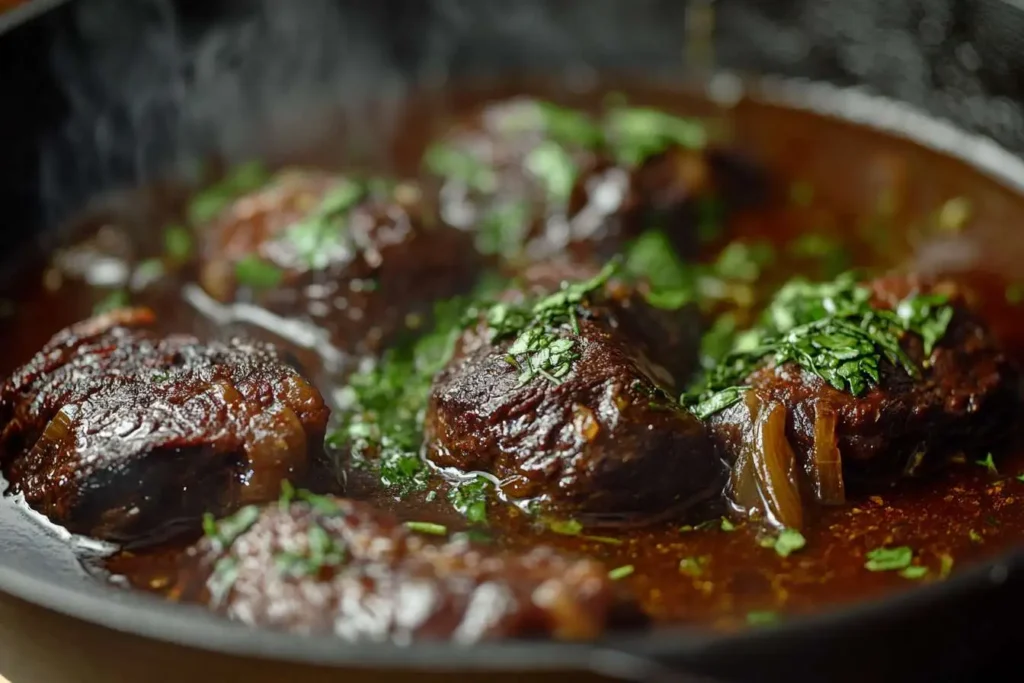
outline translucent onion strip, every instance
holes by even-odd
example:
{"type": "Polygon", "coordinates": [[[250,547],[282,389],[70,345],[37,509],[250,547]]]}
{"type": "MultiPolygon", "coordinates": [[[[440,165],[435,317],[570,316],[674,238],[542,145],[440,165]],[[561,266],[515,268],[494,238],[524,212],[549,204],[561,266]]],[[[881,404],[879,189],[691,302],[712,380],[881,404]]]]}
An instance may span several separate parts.
{"type": "Polygon", "coordinates": [[[845,503],[845,487],[842,469],[842,461],[835,434],[836,418],[834,410],[826,404],[820,402],[815,405],[814,440],[808,471],[812,482],[816,500],[822,505],[841,505],[845,503]]]}
{"type": "Polygon", "coordinates": [[[766,521],[779,528],[802,529],[804,520],[804,512],[797,479],[796,457],[786,435],[787,410],[783,405],[777,403],[762,407],[754,425],[753,469],[760,493],[766,521]]]}

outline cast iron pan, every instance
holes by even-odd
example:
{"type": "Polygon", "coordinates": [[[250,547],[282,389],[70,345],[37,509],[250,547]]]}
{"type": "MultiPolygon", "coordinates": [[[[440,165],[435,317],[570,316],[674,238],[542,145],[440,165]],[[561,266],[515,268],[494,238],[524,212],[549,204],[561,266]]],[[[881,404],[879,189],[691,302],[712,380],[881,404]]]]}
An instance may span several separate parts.
{"type": "MultiPolygon", "coordinates": [[[[614,633],[593,644],[517,641],[480,644],[469,648],[442,643],[397,648],[386,644],[349,645],[328,637],[304,637],[245,628],[195,607],[171,604],[145,594],[112,587],[85,575],[73,550],[74,542],[7,499],[0,502],[0,590],[68,615],[141,636],[230,654],[350,668],[489,671],[590,670],[628,679],[657,681],[726,680],[958,680],[965,668],[1024,642],[1024,630],[1011,625],[1024,601],[1024,547],[994,561],[964,570],[946,582],[918,587],[891,598],[729,636],[669,627],[634,633],[614,633]]],[[[1024,140],[1019,130],[995,126],[993,117],[958,118],[958,128],[890,99],[862,91],[791,78],[808,76],[844,85],[858,81],[905,100],[913,99],[887,76],[880,81],[841,68],[839,56],[858,38],[815,35],[812,24],[822,19],[800,3],[774,3],[773,17],[760,12],[759,3],[722,2],[720,15],[726,24],[722,62],[747,69],[758,64],[788,77],[747,83],[761,97],[875,126],[954,155],[1017,190],[1024,191],[1024,165],[1007,150],[1024,140]],[[754,55],[749,40],[727,38],[730,30],[766,36],[781,25],[810,37],[800,66],[781,47],[754,55]],[[986,137],[964,131],[965,126],[999,138],[1002,148],[986,137]]],[[[71,13],[89,4],[166,10],[172,3],[38,0],[0,19],[0,64],[17,65],[4,74],[5,106],[0,109],[0,130],[9,162],[2,169],[0,194],[8,219],[2,234],[4,252],[9,256],[89,195],[111,186],[145,179],[151,165],[167,164],[160,156],[130,168],[59,185],[47,173],[47,154],[40,154],[40,141],[77,114],[53,83],[49,59],[53,37],[82,19],[71,13]]],[[[525,37],[506,30],[499,36],[487,34],[487,18],[508,25],[491,3],[412,3],[396,0],[380,4],[384,36],[396,64],[423,66],[423,13],[444,13],[447,29],[458,28],[453,16],[483,35],[449,44],[448,57],[492,74],[505,62],[519,69],[538,68],[537,60],[562,59],[561,65],[579,69],[579,60],[532,47],[516,60],[525,37]],[[469,8],[482,13],[474,20],[464,18],[469,8]]],[[[611,28],[588,15],[592,32],[576,43],[590,50],[586,68],[621,66],[610,54],[594,50],[612,34],[643,70],[675,63],[679,38],[655,31],[680,5],[654,1],[581,3],[588,11],[612,17],[611,28]],[[626,4],[635,9],[631,23],[613,20],[626,4]],[[629,43],[637,30],[649,38],[629,43]]],[[[1003,2],[935,3],[976,40],[985,26],[1009,40],[1024,34],[1011,28],[1024,14],[1003,2]],[[963,26],[962,16],[978,19],[963,26]]],[[[978,77],[986,97],[1001,97],[1017,107],[1013,64],[1005,61],[978,77]]],[[[565,3],[531,2],[534,10],[546,8],[550,29],[582,26],[565,3]]],[[[889,3],[857,2],[836,5],[858,6],[882,28],[894,26],[879,8],[889,3]]],[[[919,109],[942,109],[941,83],[914,100],[919,109]]],[[[87,112],[95,118],[117,109],[114,105],[87,112]]],[[[921,18],[912,12],[901,20],[912,24],[921,18]]]]}

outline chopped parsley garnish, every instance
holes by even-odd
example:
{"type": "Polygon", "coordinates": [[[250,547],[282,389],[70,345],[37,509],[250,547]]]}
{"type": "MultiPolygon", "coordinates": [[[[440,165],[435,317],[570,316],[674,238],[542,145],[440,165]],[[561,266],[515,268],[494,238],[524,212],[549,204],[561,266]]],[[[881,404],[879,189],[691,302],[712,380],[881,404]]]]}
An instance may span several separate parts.
{"type": "Polygon", "coordinates": [[[913,559],[913,550],[905,545],[896,547],[880,547],[867,552],[864,567],[870,571],[897,571],[904,570],[911,566],[913,559]]]}
{"type": "Polygon", "coordinates": [[[990,474],[996,475],[1000,474],[993,459],[992,453],[988,453],[984,459],[975,461],[976,464],[985,468],[990,474]]]}
{"type": "Polygon", "coordinates": [[[469,522],[482,524],[487,522],[487,497],[488,491],[493,484],[490,480],[483,476],[477,476],[471,480],[454,483],[447,495],[449,501],[458,512],[464,515],[469,522]]]}
{"type": "Polygon", "coordinates": [[[165,274],[165,270],[163,262],[157,258],[151,258],[139,262],[133,271],[131,278],[131,285],[132,289],[137,291],[145,288],[149,285],[158,280],[165,274]]]}
{"type": "Polygon", "coordinates": [[[177,262],[182,262],[187,261],[192,254],[193,248],[193,239],[190,230],[185,226],[178,224],[173,224],[165,228],[163,233],[164,251],[171,260],[177,262]]]}
{"type": "Polygon", "coordinates": [[[124,289],[118,289],[109,293],[94,306],[93,311],[93,315],[97,315],[105,313],[125,307],[130,304],[130,299],[128,291],[124,289]]]}
{"type": "Polygon", "coordinates": [[[966,197],[956,197],[945,202],[938,211],[936,217],[936,223],[939,230],[946,233],[960,233],[970,220],[972,212],[971,202],[966,197]]]}
{"type": "Polygon", "coordinates": [[[430,535],[443,536],[447,535],[447,526],[435,523],[418,521],[408,521],[403,525],[411,531],[430,535]]]}
{"type": "Polygon", "coordinates": [[[929,355],[946,330],[954,312],[946,299],[937,295],[914,295],[901,302],[895,311],[874,308],[870,304],[871,292],[857,283],[853,273],[845,273],[834,280],[822,283],[810,283],[801,279],[792,280],[778,292],[753,329],[736,337],[731,351],[714,367],[708,370],[682,400],[698,417],[705,418],[739,401],[745,391],[744,382],[752,372],[769,363],[777,365],[792,362],[838,389],[859,396],[880,381],[881,364],[885,361],[902,368],[913,378],[920,377],[920,369],[901,348],[900,341],[905,333],[917,334],[924,340],[925,354],[929,355]]]}
{"type": "Polygon", "coordinates": [[[658,308],[673,310],[694,302],[704,306],[713,306],[723,300],[746,306],[753,304],[751,287],[761,276],[765,268],[775,261],[774,248],[766,241],[747,242],[735,241],[727,245],[712,264],[688,263],[680,258],[667,235],[662,230],[652,229],[643,233],[626,248],[623,271],[633,278],[647,281],[649,288],[646,298],[649,304],[658,308]]]}
{"type": "Polygon", "coordinates": [[[731,532],[736,530],[735,524],[728,519],[723,517],[721,521],[720,527],[722,531],[731,532]]]}
{"type": "Polygon", "coordinates": [[[214,218],[232,201],[242,195],[260,188],[269,180],[270,176],[264,166],[256,161],[236,166],[219,181],[196,194],[191,200],[188,207],[188,218],[192,225],[203,224],[214,218]]]}
{"type": "Polygon", "coordinates": [[[242,534],[249,530],[259,517],[260,511],[258,506],[248,505],[241,508],[233,514],[217,521],[211,513],[205,514],[203,518],[203,533],[218,543],[224,548],[228,547],[242,534]]]}
{"type": "Polygon", "coordinates": [[[622,541],[617,538],[605,536],[591,535],[582,535],[583,527],[577,520],[571,519],[565,520],[551,520],[547,521],[548,528],[553,532],[562,535],[573,536],[577,536],[585,540],[612,545],[621,545],[622,541]]]}
{"type": "Polygon", "coordinates": [[[335,567],[343,563],[346,557],[346,550],[343,543],[314,521],[306,531],[306,543],[301,552],[282,552],[275,556],[275,564],[279,573],[295,577],[314,576],[320,573],[323,569],[335,567]]]}
{"type": "Polygon", "coordinates": [[[752,626],[773,624],[779,622],[779,617],[776,612],[762,610],[758,611],[747,612],[746,619],[747,624],[752,626]]]}
{"type": "Polygon", "coordinates": [[[701,148],[706,144],[707,138],[705,127],[697,120],[679,117],[656,109],[639,107],[619,107],[610,108],[605,117],[606,143],[619,163],[634,165],[662,152],[672,144],[694,149],[701,148]]]}
{"type": "Polygon", "coordinates": [[[851,262],[849,251],[844,246],[840,240],[818,233],[804,233],[789,243],[787,247],[788,253],[797,258],[817,262],[821,276],[829,279],[834,278],[849,269],[851,262]]]}
{"type": "Polygon", "coordinates": [[[603,286],[616,269],[616,263],[610,263],[595,277],[582,282],[564,283],[561,290],[524,304],[496,303],[487,310],[485,319],[492,333],[492,342],[496,343],[516,335],[507,350],[506,360],[519,371],[519,385],[523,386],[539,376],[557,385],[572,369],[572,363],[578,358],[577,341],[571,335],[579,335],[578,319],[581,314],[580,305],[593,291],[603,286]]]}
{"type": "Polygon", "coordinates": [[[208,579],[206,585],[213,606],[218,606],[222,604],[229,594],[238,576],[238,563],[235,557],[229,555],[220,557],[215,563],[212,573],[208,579]]]}
{"type": "Polygon", "coordinates": [[[280,284],[283,279],[284,273],[280,268],[268,262],[253,254],[248,254],[235,263],[235,277],[241,285],[258,290],[274,288],[280,284]]]}
{"type": "Polygon", "coordinates": [[[971,542],[978,544],[983,544],[984,542],[982,535],[972,528],[968,533],[968,536],[971,542]]]}
{"type": "Polygon", "coordinates": [[[1024,283],[1015,282],[1007,285],[1004,294],[1006,302],[1012,305],[1018,305],[1024,302],[1024,283]]]}
{"type": "Polygon", "coordinates": [[[550,102],[540,101],[537,105],[542,115],[545,131],[550,138],[563,145],[570,145],[585,149],[589,149],[599,146],[602,142],[602,132],[590,116],[580,111],[560,106],[550,102]]]}
{"type": "Polygon", "coordinates": [[[803,549],[806,544],[806,540],[800,532],[794,529],[782,529],[774,541],[773,547],[778,555],[782,557],[787,557],[794,552],[803,549]]]}
{"type": "Polygon", "coordinates": [[[527,171],[540,180],[546,188],[549,200],[556,204],[560,204],[568,201],[577,176],[578,170],[573,159],[567,150],[557,143],[549,140],[542,143],[531,151],[527,156],[524,163],[527,171]]]}
{"type": "Polygon", "coordinates": [[[633,565],[625,565],[613,569],[608,572],[609,579],[614,580],[620,580],[629,576],[634,573],[635,569],[633,565]]]}
{"type": "Polygon", "coordinates": [[[497,175],[494,170],[472,153],[455,147],[450,144],[441,142],[433,145],[426,151],[423,162],[429,171],[439,176],[461,182],[471,189],[484,193],[496,192],[498,185],[497,175]]]}
{"type": "Polygon", "coordinates": [[[928,567],[917,565],[911,565],[899,571],[899,575],[904,578],[912,580],[918,580],[924,578],[928,573],[928,567]]]}
{"type": "Polygon", "coordinates": [[[651,291],[646,296],[648,303],[658,308],[675,309],[693,301],[698,295],[697,272],[694,266],[689,265],[679,258],[673,245],[665,233],[659,230],[648,230],[639,236],[627,249],[623,265],[624,272],[632,277],[646,279],[651,291]]]}
{"type": "Polygon", "coordinates": [[[952,572],[954,565],[954,558],[948,554],[942,554],[940,557],[939,579],[946,579],[952,572]]]}
{"type": "Polygon", "coordinates": [[[557,534],[574,536],[578,535],[582,532],[583,526],[577,520],[571,519],[566,520],[551,520],[548,525],[550,530],[557,534]]]}
{"type": "Polygon", "coordinates": [[[315,270],[325,268],[329,262],[331,249],[345,243],[346,235],[346,221],[348,212],[370,192],[367,184],[350,179],[340,179],[336,185],[326,192],[316,207],[300,220],[287,228],[282,237],[289,242],[299,256],[308,267],[315,270]]]}
{"type": "Polygon", "coordinates": [[[484,255],[507,255],[515,253],[521,248],[530,226],[530,206],[524,201],[507,201],[497,203],[486,211],[480,220],[475,241],[477,249],[484,255]]]}
{"type": "Polygon", "coordinates": [[[684,574],[697,578],[701,575],[706,564],[710,561],[710,556],[700,556],[683,558],[679,563],[679,571],[684,574]]]}
{"type": "Polygon", "coordinates": [[[427,473],[421,457],[423,419],[433,378],[451,358],[456,340],[463,327],[463,317],[469,301],[460,297],[439,302],[434,306],[434,327],[418,337],[410,337],[388,350],[374,367],[352,374],[345,390],[345,406],[341,413],[341,424],[328,435],[328,444],[333,447],[351,449],[353,459],[375,463],[382,483],[402,493],[424,488],[427,473]]]}

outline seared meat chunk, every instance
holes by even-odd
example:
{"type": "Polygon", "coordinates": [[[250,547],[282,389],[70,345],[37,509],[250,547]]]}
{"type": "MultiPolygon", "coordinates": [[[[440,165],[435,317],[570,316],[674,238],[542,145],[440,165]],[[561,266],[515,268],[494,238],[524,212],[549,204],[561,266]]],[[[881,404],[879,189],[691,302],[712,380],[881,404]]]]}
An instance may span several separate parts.
{"type": "Polygon", "coordinates": [[[0,461],[13,491],[22,493],[29,505],[71,531],[117,542],[154,540],[182,525],[195,524],[206,509],[226,513],[239,505],[275,498],[282,480],[301,478],[311,459],[321,452],[329,413],[319,392],[294,370],[280,361],[273,347],[240,340],[204,343],[188,335],[158,336],[150,329],[154,315],[146,309],[124,309],[82,322],[58,333],[38,354],[9,378],[0,391],[0,461]]]}
{"type": "Polygon", "coordinates": [[[509,259],[543,259],[567,250],[585,258],[606,259],[654,223],[664,228],[681,251],[690,252],[696,247],[701,214],[723,202],[731,207],[759,201],[765,189],[761,171],[732,152],[706,145],[702,124],[653,110],[615,106],[601,118],[526,97],[491,104],[459,124],[429,150],[424,160],[429,171],[444,180],[440,194],[442,214],[451,225],[475,231],[477,247],[486,253],[495,253],[509,259]]]}
{"type": "MultiPolygon", "coordinates": [[[[789,501],[795,505],[769,504],[764,512],[779,526],[800,526],[803,516],[794,509],[802,497],[826,504],[843,503],[846,488],[865,490],[946,461],[953,455],[982,457],[1011,423],[1019,405],[1018,369],[1000,349],[982,321],[971,313],[963,293],[951,282],[927,281],[915,276],[893,275],[861,285],[843,284],[826,294],[834,311],[842,312],[854,294],[863,302],[864,315],[822,319],[816,328],[794,328],[787,333],[804,344],[811,360],[802,363],[796,358],[772,359],[753,370],[741,383],[748,389],[743,399],[708,417],[709,428],[729,460],[735,463],[731,491],[739,508],[761,508],[765,500],[789,501]],[[900,321],[893,351],[864,351],[835,322],[841,318],[864,329],[881,328],[889,320],[900,321]],[[828,354],[813,355],[819,341],[841,361],[833,369],[828,354]],[[817,363],[817,372],[808,367],[807,362],[817,363]],[[877,361],[877,372],[869,366],[877,361]]],[[[800,299],[795,297],[776,309],[800,317],[800,299]]],[[[884,334],[871,332],[884,342],[884,334]]]]}
{"type": "MultiPolygon", "coordinates": [[[[427,457],[438,467],[492,473],[501,483],[504,496],[521,501],[533,501],[594,524],[640,523],[665,514],[680,513],[718,493],[724,472],[698,419],[677,406],[678,389],[694,370],[699,326],[689,310],[668,311],[652,308],[636,290],[620,281],[606,281],[607,271],[588,281],[578,282],[524,303],[521,292],[508,292],[508,301],[495,306],[459,338],[452,361],[435,379],[426,416],[427,457]]],[[[551,274],[535,268],[538,283],[551,282],[551,274]]]]}
{"type": "Polygon", "coordinates": [[[410,183],[393,185],[312,171],[287,170],[278,173],[268,185],[229,204],[210,224],[200,227],[200,281],[205,291],[220,302],[252,302],[277,315],[304,320],[327,330],[334,345],[344,351],[374,351],[402,329],[408,315],[429,312],[432,301],[466,290],[475,280],[479,261],[466,234],[438,223],[432,211],[422,204],[419,189],[410,183]]]}
{"type": "Polygon", "coordinates": [[[392,641],[400,643],[421,639],[449,639],[463,643],[513,636],[547,636],[564,639],[594,638],[617,618],[636,622],[639,614],[597,561],[571,558],[541,546],[520,557],[476,547],[463,540],[444,540],[412,532],[397,520],[365,503],[326,497],[300,495],[300,501],[244,509],[215,528],[186,553],[180,596],[187,599],[204,598],[210,605],[247,624],[304,633],[331,633],[348,641],[392,641]]]}

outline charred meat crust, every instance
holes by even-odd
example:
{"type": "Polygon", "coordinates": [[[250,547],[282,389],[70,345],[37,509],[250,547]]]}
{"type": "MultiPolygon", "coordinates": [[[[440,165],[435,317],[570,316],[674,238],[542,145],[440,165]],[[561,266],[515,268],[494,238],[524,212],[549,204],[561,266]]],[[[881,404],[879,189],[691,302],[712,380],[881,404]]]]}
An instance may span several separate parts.
{"type": "Polygon", "coordinates": [[[547,636],[564,639],[596,638],[611,622],[642,623],[637,609],[597,561],[572,558],[542,546],[522,555],[505,554],[459,540],[442,541],[411,532],[392,517],[364,503],[320,497],[316,501],[267,506],[231,543],[207,536],[185,554],[181,596],[202,599],[241,622],[301,633],[331,633],[348,641],[405,641],[427,639],[448,639],[464,643],[511,636],[547,636]]]}
{"type": "Polygon", "coordinates": [[[428,407],[425,432],[429,459],[439,467],[490,472],[502,482],[503,494],[515,499],[535,501],[594,523],[633,523],[685,509],[716,494],[722,479],[722,468],[699,421],[675,403],[679,383],[692,372],[698,335],[696,321],[686,312],[668,312],[651,308],[635,291],[610,282],[583,308],[576,340],[579,355],[570,374],[557,384],[538,376],[522,385],[518,372],[507,360],[509,340],[494,344],[485,323],[466,331],[458,342],[453,360],[435,379],[428,407]]]}
{"type": "MultiPolygon", "coordinates": [[[[848,485],[869,487],[934,464],[939,464],[956,454],[985,452],[1008,428],[1020,402],[1018,368],[998,345],[983,323],[971,312],[963,296],[948,283],[923,280],[915,276],[892,275],[868,283],[876,308],[893,308],[909,294],[940,292],[949,294],[955,312],[944,336],[927,359],[921,337],[907,333],[901,347],[922,371],[920,379],[912,378],[903,368],[884,361],[879,384],[858,397],[833,388],[817,376],[791,364],[761,368],[746,379],[762,405],[780,404],[787,409],[787,436],[800,462],[807,464],[814,446],[816,416],[825,413],[834,416],[834,437],[848,485]]],[[[710,431],[729,459],[734,459],[750,418],[745,402],[740,402],[708,419],[710,431]]]]}
{"type": "Polygon", "coordinates": [[[303,318],[329,331],[332,341],[340,350],[358,352],[379,350],[401,331],[408,315],[428,312],[433,301],[462,292],[472,284],[482,263],[464,232],[442,225],[424,201],[417,186],[410,183],[387,187],[324,172],[291,170],[280,172],[265,188],[237,199],[209,224],[200,227],[200,285],[214,298],[222,302],[253,302],[278,315],[303,318]],[[252,286],[239,276],[239,268],[254,260],[270,267],[273,281],[252,286]]]}
{"type": "Polygon", "coordinates": [[[182,525],[194,526],[203,512],[225,513],[240,504],[277,497],[281,480],[302,477],[311,459],[320,454],[329,412],[317,390],[279,359],[273,347],[238,339],[204,344],[190,335],[157,336],[150,328],[154,314],[144,309],[126,309],[88,320],[59,332],[39,353],[9,379],[0,391],[0,420],[6,425],[0,437],[0,462],[13,490],[23,494],[28,504],[71,531],[113,541],[153,541],[182,525]]]}

